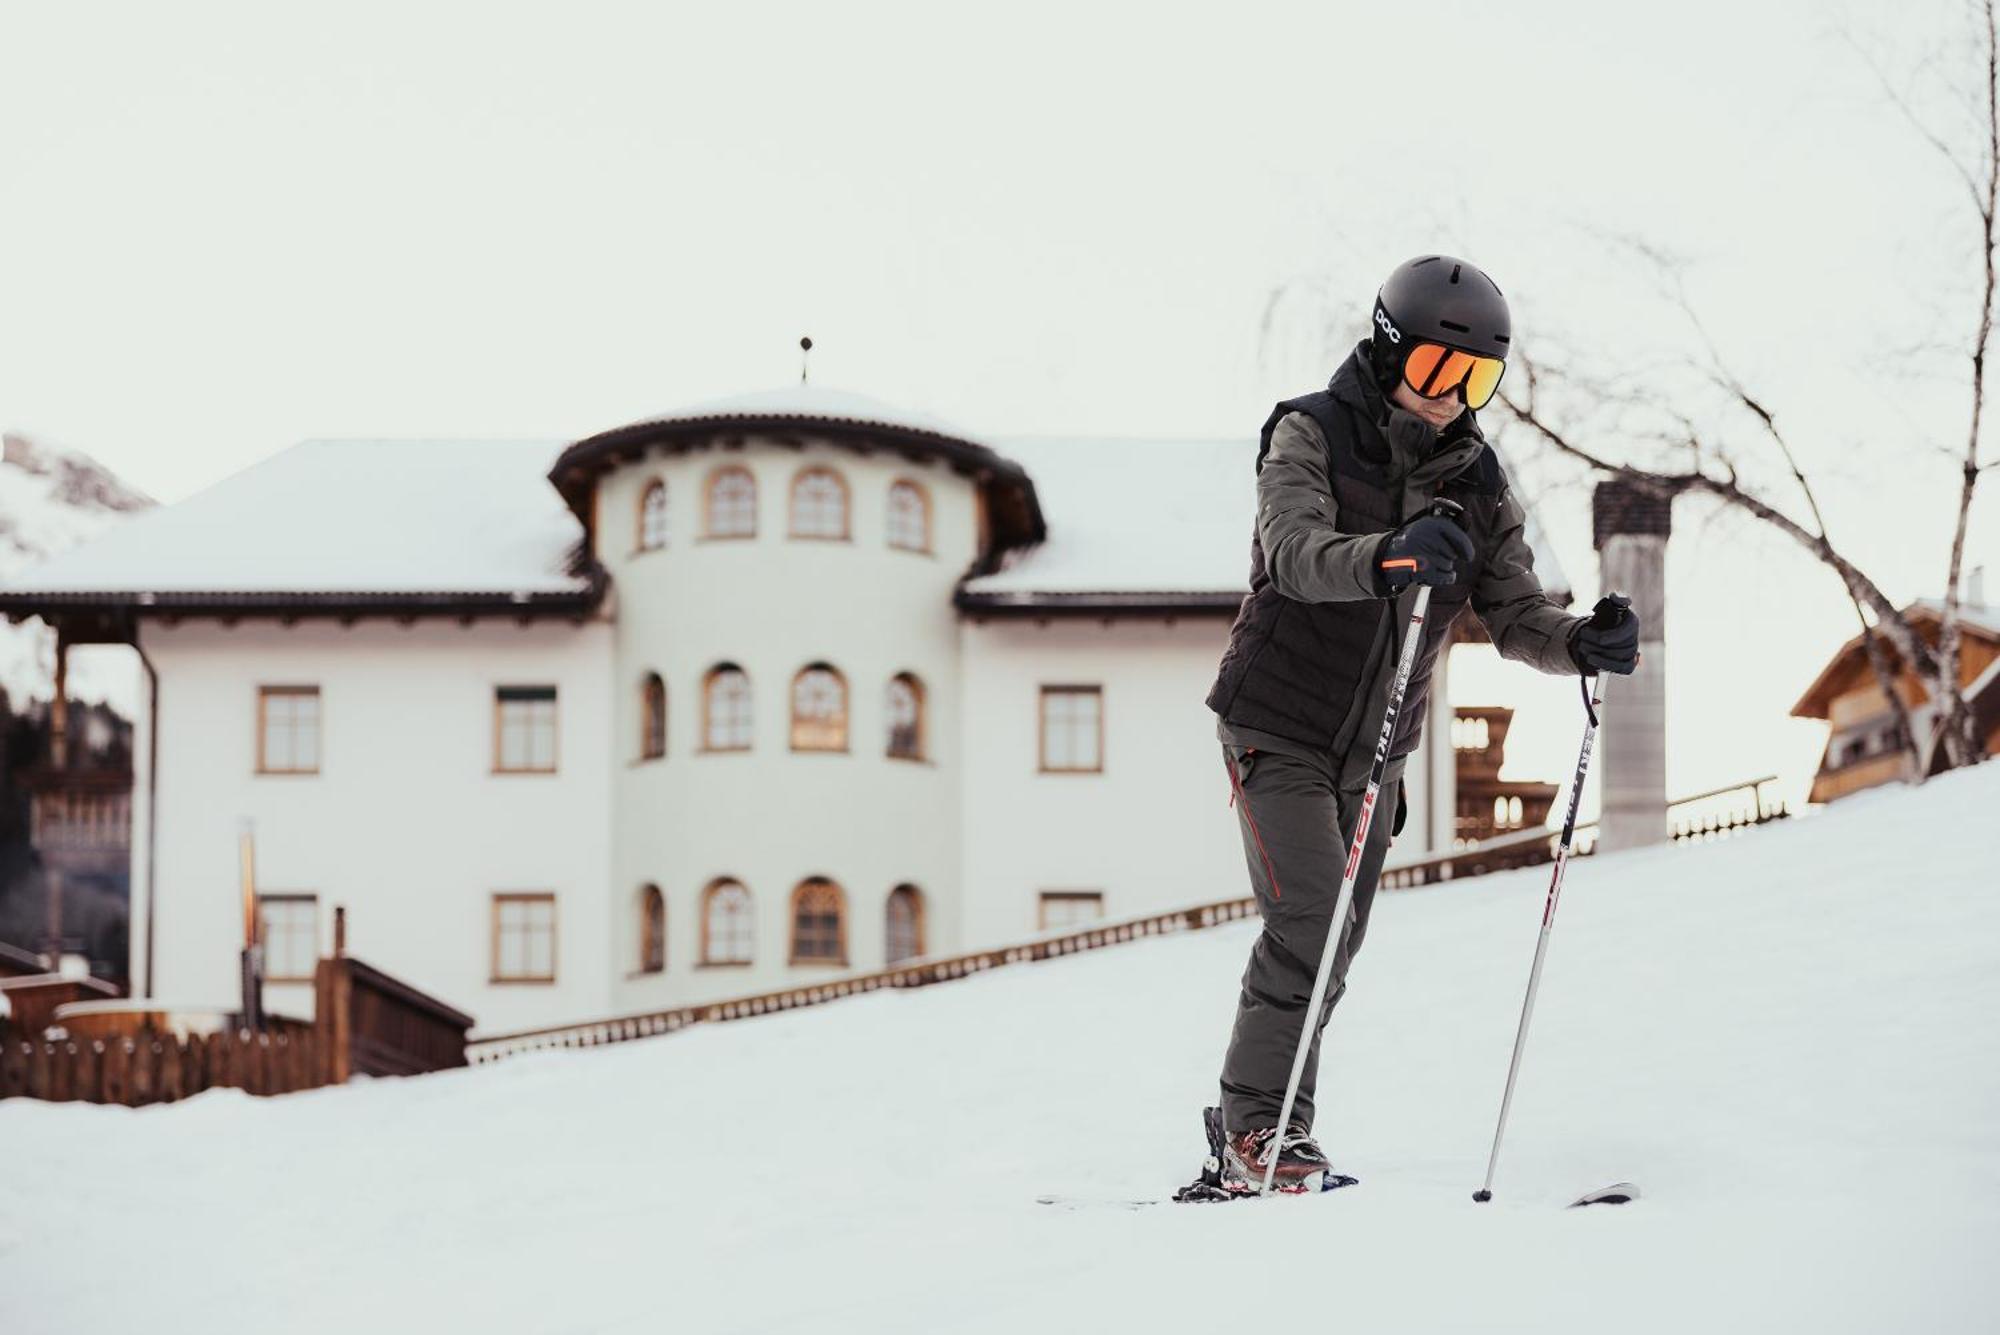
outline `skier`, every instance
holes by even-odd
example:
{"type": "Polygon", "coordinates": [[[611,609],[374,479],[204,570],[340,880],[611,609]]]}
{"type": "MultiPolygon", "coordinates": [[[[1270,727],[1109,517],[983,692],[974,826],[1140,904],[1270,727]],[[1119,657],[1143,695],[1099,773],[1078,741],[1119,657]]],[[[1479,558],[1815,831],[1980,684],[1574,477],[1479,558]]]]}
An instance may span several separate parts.
{"type": "Polygon", "coordinates": [[[1455,257],[1428,254],[1399,266],[1377,292],[1371,332],[1336,369],[1326,390],[1279,403],[1261,431],[1249,586],[1209,695],[1263,929],[1251,952],[1221,1073],[1221,1172],[1233,1192],[1258,1188],[1275,1153],[1277,1188],[1306,1191],[1331,1170],[1312,1134],[1319,1041],[1363,939],[1382,861],[1406,814],[1400,781],[1405,757],[1419,744],[1432,667],[1468,603],[1501,654],[1549,673],[1630,673],[1637,663],[1639,626],[1631,615],[1609,629],[1567,614],[1543,592],[1524,533],[1524,512],[1475,418],[1497,387],[1510,347],[1510,310],[1498,286],[1480,268],[1455,257]],[[1432,586],[1430,609],[1390,747],[1381,791],[1397,793],[1394,821],[1373,820],[1289,1127],[1276,1127],[1383,721],[1416,586],[1432,586]],[[1440,495],[1462,507],[1462,523],[1428,512],[1440,495]]]}

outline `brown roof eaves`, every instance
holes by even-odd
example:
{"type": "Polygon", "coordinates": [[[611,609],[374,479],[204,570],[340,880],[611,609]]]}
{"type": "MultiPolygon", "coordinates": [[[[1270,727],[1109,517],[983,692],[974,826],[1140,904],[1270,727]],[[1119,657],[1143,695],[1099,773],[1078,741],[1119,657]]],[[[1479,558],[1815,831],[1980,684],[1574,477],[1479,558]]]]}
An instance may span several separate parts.
{"type": "Polygon", "coordinates": [[[976,442],[906,424],[804,414],[751,412],[716,414],[651,420],[620,427],[580,440],[562,451],[548,477],[578,518],[589,524],[589,497],[598,476],[618,464],[637,461],[652,447],[678,453],[709,445],[718,439],[762,432],[780,435],[808,432],[856,450],[891,449],[917,461],[938,459],[991,487],[996,548],[1003,549],[1044,542],[1047,530],[1033,483],[1021,465],[976,442]]]}

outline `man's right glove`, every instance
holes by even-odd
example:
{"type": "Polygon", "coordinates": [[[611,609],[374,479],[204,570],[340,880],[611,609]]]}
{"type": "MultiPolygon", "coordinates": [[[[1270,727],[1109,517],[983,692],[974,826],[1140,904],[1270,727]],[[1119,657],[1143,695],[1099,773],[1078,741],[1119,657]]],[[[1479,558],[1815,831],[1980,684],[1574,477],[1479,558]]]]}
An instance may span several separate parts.
{"type": "Polygon", "coordinates": [[[1570,641],[1570,656],[1584,674],[1606,672],[1628,675],[1635,670],[1639,657],[1639,619],[1631,610],[1630,598],[1613,593],[1598,600],[1591,617],[1578,622],[1570,641]]]}
{"type": "Polygon", "coordinates": [[[1471,539],[1457,523],[1434,514],[1417,518],[1391,534],[1381,548],[1378,560],[1377,585],[1385,597],[1398,594],[1411,584],[1442,586],[1457,582],[1460,563],[1471,564],[1476,553],[1471,539]]]}

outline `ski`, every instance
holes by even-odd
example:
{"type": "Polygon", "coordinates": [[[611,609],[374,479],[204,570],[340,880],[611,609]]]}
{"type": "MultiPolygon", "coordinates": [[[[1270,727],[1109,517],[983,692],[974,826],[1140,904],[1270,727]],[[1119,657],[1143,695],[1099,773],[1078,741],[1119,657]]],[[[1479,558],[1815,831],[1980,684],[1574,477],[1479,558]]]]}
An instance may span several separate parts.
{"type": "Polygon", "coordinates": [[[1621,1181],[1585,1194],[1572,1202],[1568,1208],[1578,1208],[1595,1204],[1623,1204],[1640,1198],[1640,1189],[1634,1184],[1621,1181]]]}

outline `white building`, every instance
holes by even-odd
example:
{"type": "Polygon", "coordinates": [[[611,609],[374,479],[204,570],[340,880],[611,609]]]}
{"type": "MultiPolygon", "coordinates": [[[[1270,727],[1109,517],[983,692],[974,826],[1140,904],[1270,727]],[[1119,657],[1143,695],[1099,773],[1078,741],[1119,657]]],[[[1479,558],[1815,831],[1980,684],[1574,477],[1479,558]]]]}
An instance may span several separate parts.
{"type": "MultiPolygon", "coordinates": [[[[804,387],[701,406],[575,442],[309,442],[46,563],[0,590],[0,609],[57,623],[66,644],[133,644],[146,670],[133,836],[133,989],[174,1002],[229,1003],[242,939],[237,836],[251,822],[271,976],[298,979],[327,945],[333,906],[347,907],[351,951],[473,1013],[488,1032],[720,998],[1010,939],[1098,915],[1121,916],[1245,894],[1246,877],[1206,694],[1248,577],[1254,441],[1020,440],[992,449],[950,428],[857,396],[804,387]]],[[[1451,847],[1453,754],[1440,686],[1426,756],[1409,766],[1412,819],[1393,856],[1401,862],[1451,847]]],[[[303,982],[273,981],[273,1009],[310,1011],[303,982]]]]}

